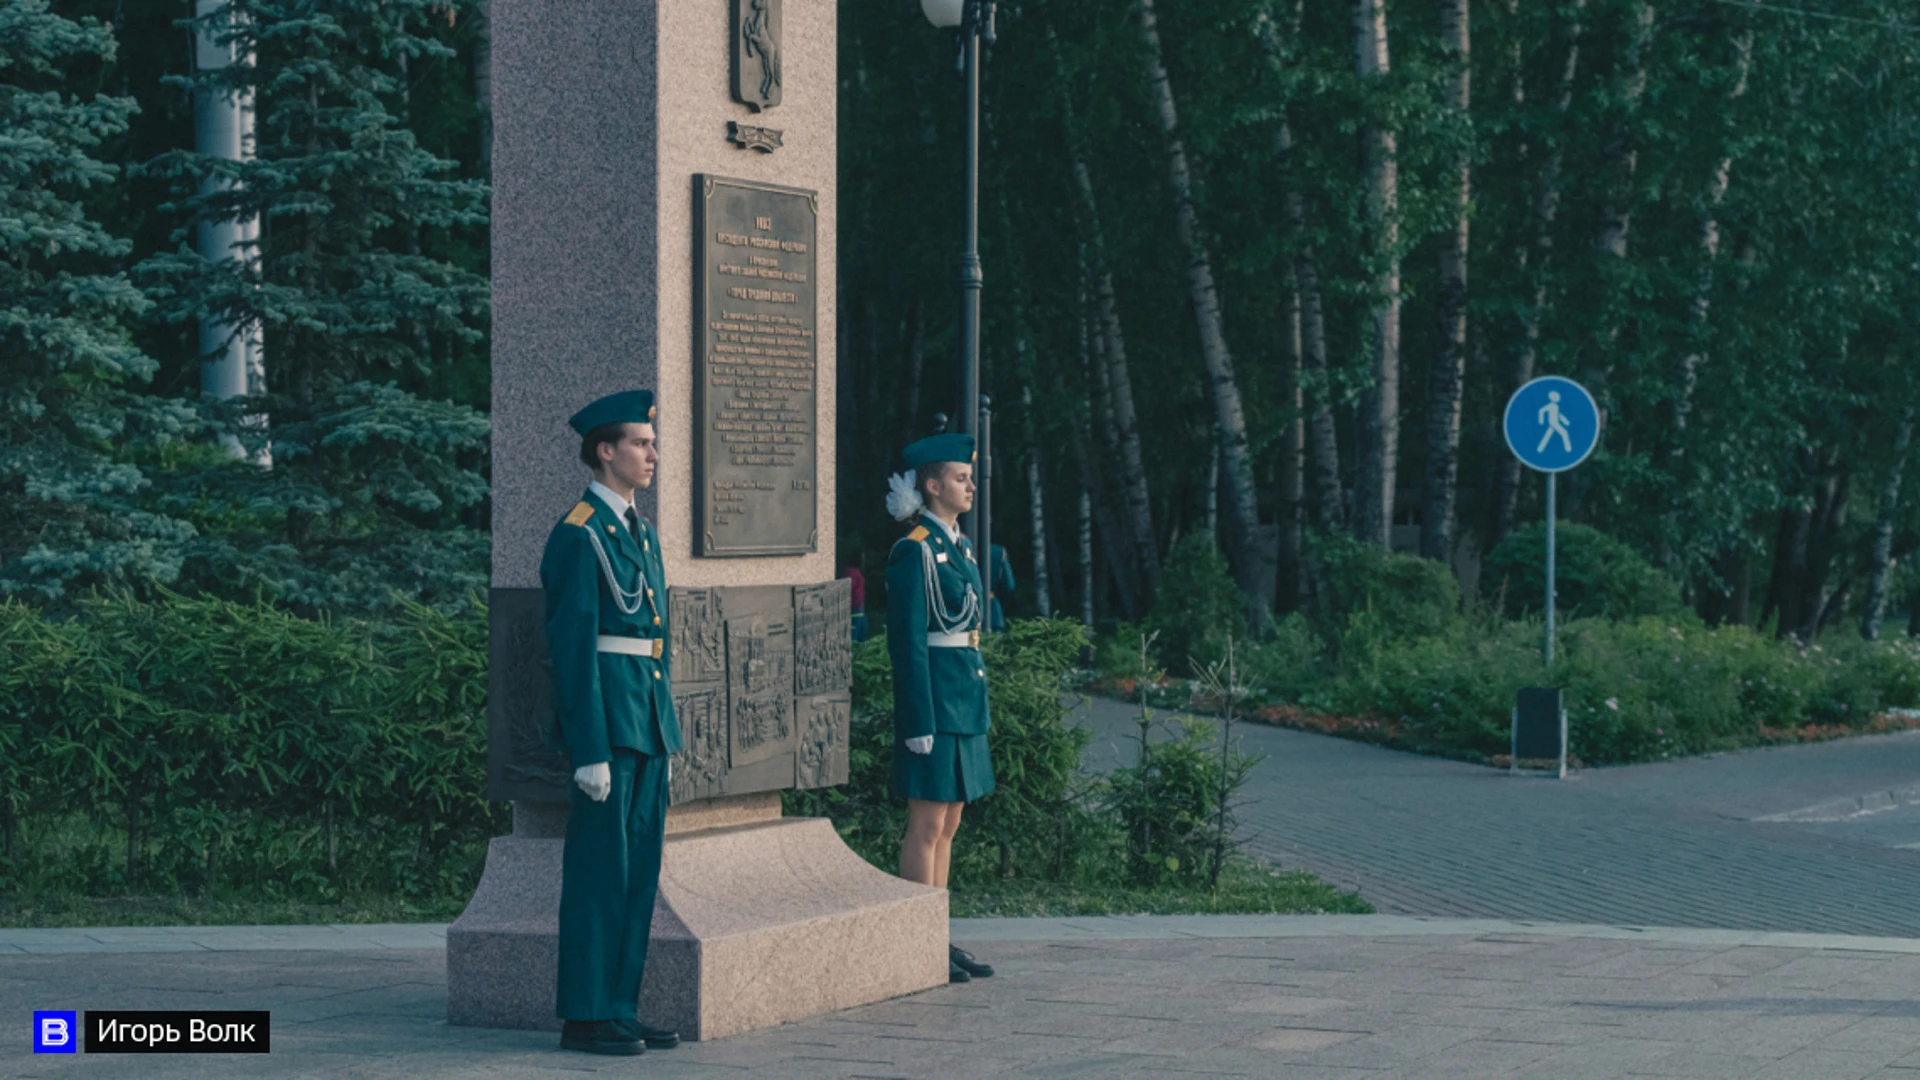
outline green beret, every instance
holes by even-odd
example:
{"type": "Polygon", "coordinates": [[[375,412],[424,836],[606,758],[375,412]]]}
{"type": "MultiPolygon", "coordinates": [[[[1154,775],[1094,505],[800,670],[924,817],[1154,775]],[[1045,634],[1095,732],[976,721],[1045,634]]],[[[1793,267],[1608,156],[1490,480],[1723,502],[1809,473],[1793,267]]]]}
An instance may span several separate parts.
{"type": "Polygon", "coordinates": [[[940,434],[921,439],[907,446],[903,453],[906,466],[911,469],[933,462],[973,463],[975,458],[975,440],[973,436],[964,434],[940,434]]]}
{"type": "Polygon", "coordinates": [[[589,404],[571,417],[567,423],[583,438],[596,428],[612,423],[653,423],[655,416],[654,393],[649,390],[633,390],[608,395],[589,404]]]}

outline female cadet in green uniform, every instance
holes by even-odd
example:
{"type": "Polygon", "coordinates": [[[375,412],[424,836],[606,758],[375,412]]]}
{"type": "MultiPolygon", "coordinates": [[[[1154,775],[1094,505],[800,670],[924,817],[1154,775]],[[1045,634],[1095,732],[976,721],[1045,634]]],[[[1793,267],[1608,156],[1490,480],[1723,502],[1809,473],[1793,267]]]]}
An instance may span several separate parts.
{"type": "MultiPolygon", "coordinates": [[[[898,521],[920,520],[892,549],[887,567],[888,645],[894,678],[896,740],[891,773],[891,793],[908,800],[909,820],[900,859],[902,878],[946,888],[952,843],[964,805],[995,790],[987,742],[989,716],[986,674],[978,646],[985,590],[971,544],[958,528],[958,516],[973,507],[973,437],[955,434],[929,437],[907,447],[904,456],[910,471],[891,478],[888,509],[898,521]]],[[[950,980],[958,983],[992,975],[992,968],[950,945],[950,980]]]]}

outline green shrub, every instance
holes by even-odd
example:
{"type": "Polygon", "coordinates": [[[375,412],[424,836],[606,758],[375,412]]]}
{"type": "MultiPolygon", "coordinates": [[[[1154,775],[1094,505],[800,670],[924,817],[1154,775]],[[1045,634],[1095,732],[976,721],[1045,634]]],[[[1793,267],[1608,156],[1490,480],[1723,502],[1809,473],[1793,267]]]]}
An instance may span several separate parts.
{"type": "Polygon", "coordinates": [[[1462,624],[1459,589],[1448,567],[1437,561],[1391,551],[1344,536],[1319,536],[1310,544],[1310,557],[1315,565],[1316,590],[1307,608],[1315,629],[1330,644],[1334,658],[1343,664],[1351,654],[1367,654],[1399,642],[1455,632],[1462,624]]]}
{"type": "Polygon", "coordinates": [[[1004,632],[988,635],[982,645],[988,673],[993,735],[990,746],[997,790],[972,811],[975,840],[963,862],[956,848],[953,874],[964,883],[1019,875],[1057,880],[1071,879],[1087,851],[1086,840],[1102,831],[1080,798],[1088,784],[1080,769],[1081,757],[1092,736],[1088,729],[1070,724],[1062,692],[1066,675],[1075,668],[1086,633],[1079,623],[1066,620],[1027,619],[1011,621],[1004,632]]]}
{"type": "Polygon", "coordinates": [[[1519,687],[1542,684],[1538,626],[1506,622],[1490,633],[1461,633],[1429,636],[1346,653],[1338,678],[1328,692],[1326,704],[1346,715],[1379,717],[1399,723],[1404,735],[1396,744],[1418,752],[1479,760],[1509,749],[1509,714],[1519,687]]]}
{"type": "Polygon", "coordinates": [[[1211,534],[1200,532],[1181,537],[1168,552],[1160,587],[1145,625],[1147,632],[1160,634],[1155,647],[1173,669],[1185,675],[1225,654],[1227,637],[1243,638],[1244,608],[1227,564],[1211,534]]]}
{"type": "Polygon", "coordinates": [[[1105,805],[1117,818],[1126,838],[1126,868],[1131,883],[1150,887],[1175,883],[1204,884],[1212,880],[1215,866],[1234,856],[1231,807],[1233,795],[1243,786],[1257,760],[1233,747],[1223,760],[1217,723],[1186,716],[1173,721],[1174,738],[1151,742],[1134,765],[1115,770],[1103,791],[1105,805]],[[1226,828],[1228,841],[1223,852],[1217,844],[1217,819],[1223,781],[1228,802],[1226,828]]]}
{"type": "Polygon", "coordinates": [[[1325,644],[1302,613],[1294,612],[1274,621],[1268,640],[1247,642],[1236,647],[1236,656],[1244,681],[1261,701],[1295,703],[1322,688],[1331,675],[1325,644]]]}
{"type": "MultiPolygon", "coordinates": [[[[1556,528],[1556,610],[1567,619],[1581,616],[1628,619],[1646,616],[1674,618],[1686,612],[1677,584],[1626,544],[1587,525],[1563,521],[1556,528]]],[[[1489,553],[1482,567],[1481,592],[1503,598],[1504,612],[1513,617],[1543,612],[1545,591],[1545,524],[1537,522],[1515,530],[1489,553]]]]}
{"type": "Polygon", "coordinates": [[[328,902],[364,892],[423,898],[470,890],[487,837],[504,826],[504,814],[484,800],[486,610],[478,604],[458,616],[407,603],[390,623],[304,619],[275,607],[161,593],[146,601],[119,594],[80,601],[70,619],[54,622],[16,603],[0,604],[7,674],[0,678],[0,742],[17,747],[5,766],[33,798],[5,802],[22,811],[5,879],[16,893],[61,889],[108,896],[142,890],[217,892],[236,888],[258,898],[328,902]]]}
{"type": "MultiPolygon", "coordinates": [[[[1007,630],[984,639],[992,721],[990,744],[996,783],[995,793],[968,809],[953,850],[950,879],[958,888],[1011,876],[1064,881],[1099,864],[1113,843],[1111,828],[1088,809],[1084,795],[1089,783],[1079,772],[1080,757],[1091,736],[1086,729],[1068,725],[1062,691],[1067,673],[1076,665],[1085,630],[1072,621],[1030,619],[1011,621],[1007,630]]],[[[905,824],[905,805],[887,792],[893,744],[891,672],[883,633],[856,648],[849,782],[836,788],[783,793],[788,813],[830,817],[846,842],[875,865],[892,870],[905,824]]]]}
{"type": "Polygon", "coordinates": [[[1095,670],[1100,679],[1109,683],[1135,682],[1143,678],[1157,678],[1164,675],[1159,638],[1147,642],[1143,656],[1142,635],[1152,633],[1139,626],[1123,622],[1116,625],[1110,633],[1098,635],[1095,642],[1095,670]]]}
{"type": "Polygon", "coordinates": [[[1766,743],[1810,723],[1837,730],[1862,728],[1885,708],[1903,707],[1920,697],[1920,643],[1903,640],[1868,643],[1851,638],[1809,650],[1738,624],[1710,629],[1696,621],[1575,619],[1559,630],[1556,667],[1550,676],[1540,663],[1540,621],[1503,622],[1482,632],[1431,637],[1393,644],[1344,662],[1336,681],[1317,702],[1344,715],[1377,717],[1397,725],[1393,744],[1420,752],[1479,759],[1508,752],[1510,709],[1521,686],[1558,685],[1566,689],[1571,754],[1589,765],[1626,763],[1766,743]]]}

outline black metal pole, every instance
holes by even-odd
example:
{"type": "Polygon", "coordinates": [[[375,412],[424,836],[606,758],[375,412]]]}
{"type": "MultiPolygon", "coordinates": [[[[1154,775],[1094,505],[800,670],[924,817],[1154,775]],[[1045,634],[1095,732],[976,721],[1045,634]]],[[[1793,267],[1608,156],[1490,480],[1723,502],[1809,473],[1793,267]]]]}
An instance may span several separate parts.
{"type": "MultiPolygon", "coordinates": [[[[977,405],[979,400],[980,304],[983,277],[978,248],[978,203],[980,76],[983,34],[991,32],[986,0],[967,0],[962,30],[963,68],[966,100],[964,146],[965,167],[963,249],[958,261],[962,306],[961,318],[962,378],[959,417],[961,434],[979,436],[977,405]]],[[[961,526],[985,558],[976,516],[970,512],[961,526]]]]}
{"type": "Polygon", "coordinates": [[[992,418],[990,397],[982,395],[978,398],[979,434],[976,480],[978,491],[976,503],[978,530],[977,557],[985,585],[985,606],[983,625],[988,632],[992,630],[992,604],[994,596],[994,584],[992,550],[992,511],[991,490],[992,468],[992,418]]]}

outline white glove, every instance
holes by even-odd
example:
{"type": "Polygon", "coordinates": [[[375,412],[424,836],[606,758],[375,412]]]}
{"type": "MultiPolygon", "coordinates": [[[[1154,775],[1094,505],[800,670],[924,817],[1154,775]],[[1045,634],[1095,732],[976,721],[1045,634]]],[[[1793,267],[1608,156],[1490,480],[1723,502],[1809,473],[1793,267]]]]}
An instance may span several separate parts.
{"type": "Polygon", "coordinates": [[[930,754],[934,738],[931,734],[905,740],[905,746],[910,752],[920,755],[930,754]]]}
{"type": "Polygon", "coordinates": [[[578,767],[574,773],[574,783],[591,799],[596,802],[605,801],[610,793],[611,785],[610,764],[605,762],[578,767]]]}

